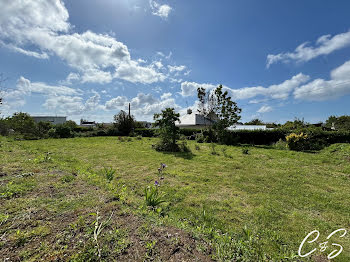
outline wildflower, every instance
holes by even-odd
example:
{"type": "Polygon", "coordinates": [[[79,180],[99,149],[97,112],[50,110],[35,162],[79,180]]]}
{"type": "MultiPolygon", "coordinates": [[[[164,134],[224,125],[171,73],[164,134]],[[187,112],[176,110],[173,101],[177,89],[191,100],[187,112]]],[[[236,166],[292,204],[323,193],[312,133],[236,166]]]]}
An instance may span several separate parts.
{"type": "Polygon", "coordinates": [[[160,186],[160,185],[158,181],[155,181],[155,186],[160,186]]]}
{"type": "Polygon", "coordinates": [[[163,169],[167,167],[167,165],[163,163],[161,163],[161,166],[163,169]]]}

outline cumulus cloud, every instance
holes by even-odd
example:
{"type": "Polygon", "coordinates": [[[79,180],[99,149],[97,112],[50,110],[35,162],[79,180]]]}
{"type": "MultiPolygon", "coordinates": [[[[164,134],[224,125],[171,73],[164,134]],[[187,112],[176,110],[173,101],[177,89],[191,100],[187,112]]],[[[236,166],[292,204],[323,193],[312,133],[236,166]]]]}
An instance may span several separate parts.
{"type": "Polygon", "coordinates": [[[274,109],[272,107],[267,105],[264,105],[256,112],[261,113],[265,113],[270,112],[274,109]]]}
{"type": "Polygon", "coordinates": [[[173,95],[169,92],[162,94],[161,99],[163,100],[171,97],[173,95]]]}
{"type": "Polygon", "coordinates": [[[338,34],[331,37],[331,35],[324,35],[319,37],[314,46],[310,46],[307,42],[300,45],[292,52],[283,53],[275,54],[269,54],[267,57],[267,67],[269,67],[273,64],[279,62],[287,63],[292,61],[301,62],[306,62],[322,55],[326,55],[345,47],[350,46],[350,31],[344,33],[338,34]]]}
{"type": "MultiPolygon", "coordinates": [[[[224,90],[227,90],[229,94],[232,98],[236,100],[249,99],[258,96],[263,96],[268,97],[274,99],[287,99],[291,92],[305,82],[309,81],[310,77],[301,73],[298,74],[289,79],[279,84],[272,85],[268,87],[259,86],[253,87],[246,87],[237,89],[233,89],[223,85],[224,90]]],[[[213,89],[219,85],[207,84],[201,84],[193,82],[182,82],[181,85],[181,96],[192,96],[196,95],[197,88],[202,87],[208,90],[213,89]]]]}
{"type": "Polygon", "coordinates": [[[151,0],[149,1],[152,12],[152,14],[161,17],[163,19],[167,19],[169,15],[172,10],[172,8],[168,5],[164,4],[162,5],[155,1],[151,0]]]}
{"type": "Polygon", "coordinates": [[[309,81],[310,77],[301,73],[299,73],[291,78],[279,84],[271,85],[268,87],[256,86],[258,87],[248,87],[237,89],[229,89],[229,92],[234,99],[249,99],[260,95],[268,97],[274,99],[287,99],[291,92],[305,82],[309,81]]]}
{"type": "Polygon", "coordinates": [[[181,83],[181,95],[185,97],[191,96],[195,96],[197,93],[197,89],[202,87],[208,90],[212,89],[216,87],[215,85],[206,83],[202,84],[194,82],[190,82],[186,81],[181,83]]]}
{"type": "Polygon", "coordinates": [[[111,82],[113,78],[119,78],[136,83],[152,83],[166,79],[163,75],[150,66],[143,66],[141,62],[132,59],[129,51],[126,45],[107,34],[98,34],[91,31],[87,31],[83,33],[71,33],[72,27],[68,21],[69,14],[63,3],[58,0],[40,0],[36,1],[26,0],[5,0],[0,2],[0,9],[3,11],[0,19],[0,39],[4,45],[17,52],[39,58],[48,58],[49,55],[56,55],[72,67],[80,71],[82,77],[82,81],[87,82],[107,83],[111,82]],[[28,50],[29,46],[31,49],[35,48],[38,50],[28,50]]]}
{"type": "Polygon", "coordinates": [[[136,97],[129,99],[124,96],[120,96],[113,98],[105,103],[106,110],[126,110],[130,102],[131,106],[131,110],[132,114],[138,118],[151,120],[151,118],[155,113],[159,113],[162,110],[168,107],[172,107],[176,109],[176,110],[180,110],[182,108],[178,105],[177,105],[174,98],[171,98],[171,93],[166,93],[161,96],[161,100],[156,98],[150,94],[139,93],[136,97]]]}
{"type": "Polygon", "coordinates": [[[331,71],[330,76],[330,80],[316,79],[309,83],[296,88],[294,92],[294,96],[296,99],[312,101],[321,101],[338,98],[339,97],[350,94],[350,61],[347,62],[331,71]]]}

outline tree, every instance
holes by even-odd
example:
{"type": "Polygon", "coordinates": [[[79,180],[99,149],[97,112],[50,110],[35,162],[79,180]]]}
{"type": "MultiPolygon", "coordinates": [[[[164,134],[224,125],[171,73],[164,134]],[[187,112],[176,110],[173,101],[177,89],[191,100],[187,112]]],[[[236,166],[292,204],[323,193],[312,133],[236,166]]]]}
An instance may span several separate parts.
{"type": "Polygon", "coordinates": [[[154,119],[155,121],[154,126],[159,128],[158,132],[160,136],[160,143],[156,145],[156,150],[161,151],[167,151],[174,152],[179,151],[179,147],[177,144],[177,139],[179,139],[179,128],[175,125],[176,121],[180,121],[179,118],[179,114],[175,112],[174,108],[167,108],[159,114],[154,114],[154,119]]]}
{"type": "Polygon", "coordinates": [[[19,113],[14,113],[12,117],[9,117],[6,119],[10,128],[14,130],[16,134],[17,133],[23,135],[28,138],[35,138],[38,134],[37,126],[35,122],[32,117],[31,118],[29,114],[21,112],[17,112],[19,113]]]}
{"type": "Polygon", "coordinates": [[[250,121],[245,123],[245,125],[264,125],[264,122],[257,118],[255,119],[254,119],[250,121]]]}
{"type": "Polygon", "coordinates": [[[125,111],[121,110],[119,113],[114,116],[114,124],[115,128],[117,128],[120,133],[124,135],[129,135],[132,131],[134,127],[135,120],[133,116],[132,115],[128,115],[125,111]]]}
{"type": "Polygon", "coordinates": [[[198,112],[207,118],[214,122],[213,127],[217,134],[218,140],[222,143],[226,135],[226,128],[236,123],[240,118],[241,109],[238,107],[236,102],[232,101],[232,98],[229,96],[227,91],[223,91],[223,86],[221,85],[215,89],[211,91],[207,91],[202,87],[197,89],[197,94],[199,101],[199,107],[198,112]]]}
{"type": "Polygon", "coordinates": [[[65,122],[64,125],[66,127],[67,127],[72,131],[74,131],[75,128],[77,128],[77,126],[76,122],[72,120],[69,120],[65,122]]]}
{"type": "Polygon", "coordinates": [[[326,121],[326,127],[330,128],[334,127],[335,130],[346,131],[350,131],[350,116],[344,115],[345,116],[340,116],[338,117],[334,116],[330,116],[326,121]]]}

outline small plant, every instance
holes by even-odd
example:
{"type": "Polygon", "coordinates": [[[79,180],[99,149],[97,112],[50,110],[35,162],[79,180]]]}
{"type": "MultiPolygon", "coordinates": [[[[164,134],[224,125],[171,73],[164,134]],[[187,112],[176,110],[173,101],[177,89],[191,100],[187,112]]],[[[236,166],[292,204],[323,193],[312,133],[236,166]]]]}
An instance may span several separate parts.
{"type": "Polygon", "coordinates": [[[224,156],[224,157],[228,158],[232,158],[232,156],[228,154],[227,154],[226,150],[227,152],[227,148],[225,147],[224,146],[221,150],[224,156]]]}
{"type": "Polygon", "coordinates": [[[146,242],[146,247],[145,245],[146,251],[146,258],[151,258],[153,255],[154,248],[157,242],[158,241],[154,240],[152,241],[146,242]]]}
{"type": "Polygon", "coordinates": [[[141,135],[137,135],[139,136],[136,136],[136,140],[142,140],[142,136],[141,135]]]}
{"type": "Polygon", "coordinates": [[[211,154],[214,155],[219,155],[216,150],[216,144],[212,143],[210,144],[211,148],[211,154]]]}
{"type": "Polygon", "coordinates": [[[46,152],[45,154],[39,157],[34,159],[34,161],[33,159],[34,163],[40,163],[51,162],[52,160],[51,156],[49,156],[53,153],[49,152],[46,152]]]}
{"type": "Polygon", "coordinates": [[[249,154],[249,148],[245,147],[243,148],[242,149],[242,154],[247,154],[245,155],[249,154]]]}
{"type": "Polygon", "coordinates": [[[123,137],[119,136],[118,137],[118,141],[120,142],[124,142],[125,140],[123,137]]]}
{"type": "Polygon", "coordinates": [[[130,137],[128,137],[127,140],[127,142],[132,142],[132,138],[130,137]]]}
{"type": "Polygon", "coordinates": [[[275,148],[280,150],[284,150],[288,149],[288,147],[287,142],[282,140],[283,139],[279,139],[279,141],[277,141],[274,145],[275,148]]]}
{"type": "Polygon", "coordinates": [[[116,172],[116,170],[112,168],[104,168],[102,172],[105,177],[108,181],[110,183],[113,179],[116,172]]]}
{"type": "Polygon", "coordinates": [[[199,151],[201,149],[199,145],[195,145],[195,150],[199,151]]]}
{"type": "Polygon", "coordinates": [[[70,183],[71,182],[76,178],[72,175],[66,175],[61,178],[62,183],[70,183]]]}
{"type": "Polygon", "coordinates": [[[93,213],[90,215],[94,215],[96,218],[94,222],[92,223],[95,225],[94,232],[94,240],[95,240],[98,253],[98,256],[100,259],[101,255],[101,248],[99,244],[99,236],[106,225],[107,224],[108,224],[112,217],[114,212],[111,213],[111,215],[107,221],[105,222],[100,221],[101,219],[100,214],[99,216],[99,211],[95,212],[97,213],[93,213]]]}
{"type": "Polygon", "coordinates": [[[165,202],[163,193],[159,193],[158,188],[158,186],[154,185],[156,186],[147,186],[145,189],[145,201],[146,205],[154,209],[161,204],[165,202]]]}
{"type": "Polygon", "coordinates": [[[9,217],[10,216],[6,213],[7,214],[3,213],[0,213],[0,227],[1,225],[6,223],[9,217]]]}

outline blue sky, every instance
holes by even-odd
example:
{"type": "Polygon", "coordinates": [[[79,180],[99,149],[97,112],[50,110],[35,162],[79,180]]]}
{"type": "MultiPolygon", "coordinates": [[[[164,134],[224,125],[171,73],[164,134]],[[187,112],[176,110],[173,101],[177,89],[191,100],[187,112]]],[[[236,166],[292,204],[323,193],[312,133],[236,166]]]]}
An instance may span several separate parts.
{"type": "Polygon", "coordinates": [[[201,86],[210,90],[221,83],[242,109],[242,120],[247,121],[257,117],[265,121],[284,122],[298,117],[310,122],[324,120],[330,115],[349,114],[350,88],[350,21],[348,17],[350,1],[332,1],[226,0],[218,1],[104,0],[94,1],[78,0],[70,1],[48,0],[27,1],[11,0],[0,0],[0,72],[8,79],[5,83],[4,102],[1,111],[4,116],[17,111],[28,112],[33,115],[53,114],[65,115],[74,120],[85,118],[91,120],[109,122],[118,110],[126,110],[130,101],[133,115],[139,120],[151,120],[153,115],[166,107],[174,107],[183,114],[188,107],[196,108],[196,88],[201,86]]]}

